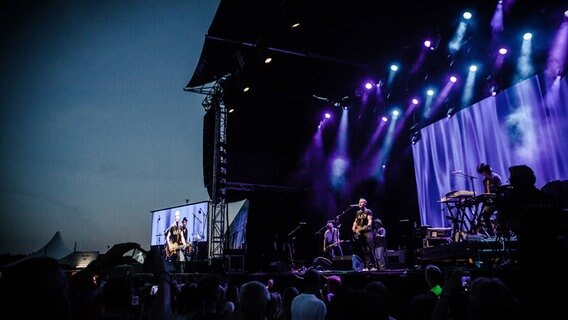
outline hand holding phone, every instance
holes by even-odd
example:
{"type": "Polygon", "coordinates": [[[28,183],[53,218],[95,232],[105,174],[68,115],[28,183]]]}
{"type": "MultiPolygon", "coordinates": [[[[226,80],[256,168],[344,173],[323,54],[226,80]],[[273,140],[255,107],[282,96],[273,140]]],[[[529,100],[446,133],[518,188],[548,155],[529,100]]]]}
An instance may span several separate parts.
{"type": "Polygon", "coordinates": [[[471,278],[469,275],[465,275],[461,277],[461,285],[462,291],[469,291],[471,282],[471,278]]]}

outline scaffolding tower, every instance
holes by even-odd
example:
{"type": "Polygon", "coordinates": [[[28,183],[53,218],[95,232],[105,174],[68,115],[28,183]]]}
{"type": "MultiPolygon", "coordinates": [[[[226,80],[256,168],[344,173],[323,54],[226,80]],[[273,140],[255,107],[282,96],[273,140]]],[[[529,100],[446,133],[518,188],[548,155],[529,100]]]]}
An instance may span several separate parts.
{"type": "Polygon", "coordinates": [[[212,156],[210,168],[203,168],[212,172],[204,172],[205,178],[205,187],[211,186],[208,222],[208,259],[210,264],[215,260],[224,260],[224,254],[226,223],[228,216],[227,193],[227,118],[228,112],[223,100],[223,83],[231,75],[226,75],[220,79],[211,87],[190,88],[185,90],[205,94],[207,94],[202,104],[208,116],[213,117],[212,142],[212,152],[204,152],[204,156],[212,156]]]}

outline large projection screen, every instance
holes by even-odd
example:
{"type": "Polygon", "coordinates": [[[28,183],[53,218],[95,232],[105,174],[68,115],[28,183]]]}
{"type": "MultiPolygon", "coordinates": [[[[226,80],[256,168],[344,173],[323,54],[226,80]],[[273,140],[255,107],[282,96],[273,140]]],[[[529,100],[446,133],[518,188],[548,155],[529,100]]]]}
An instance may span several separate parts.
{"type": "Polygon", "coordinates": [[[179,206],[155,210],[151,211],[151,237],[150,242],[151,246],[155,246],[164,245],[165,241],[165,234],[167,230],[175,221],[175,214],[178,210],[180,213],[180,224],[184,217],[187,218],[188,222],[187,226],[189,231],[188,233],[191,238],[186,240],[191,241],[206,242],[208,239],[208,218],[209,214],[208,210],[209,206],[209,201],[203,201],[179,206]]]}

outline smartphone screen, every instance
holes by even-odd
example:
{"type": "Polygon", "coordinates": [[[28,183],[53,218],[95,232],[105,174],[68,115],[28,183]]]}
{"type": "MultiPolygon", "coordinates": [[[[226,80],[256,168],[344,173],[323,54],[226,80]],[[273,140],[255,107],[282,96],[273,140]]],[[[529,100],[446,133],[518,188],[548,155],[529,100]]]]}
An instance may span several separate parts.
{"type": "Polygon", "coordinates": [[[462,276],[461,279],[461,284],[462,290],[467,291],[468,291],[470,286],[471,280],[470,276],[462,276]]]}
{"type": "Polygon", "coordinates": [[[151,287],[150,294],[150,295],[154,295],[157,294],[158,290],[158,285],[154,285],[151,287]]]}
{"type": "Polygon", "coordinates": [[[136,248],[137,249],[133,249],[132,256],[132,258],[141,264],[145,264],[144,263],[146,259],[146,252],[140,249],[136,248]]]}

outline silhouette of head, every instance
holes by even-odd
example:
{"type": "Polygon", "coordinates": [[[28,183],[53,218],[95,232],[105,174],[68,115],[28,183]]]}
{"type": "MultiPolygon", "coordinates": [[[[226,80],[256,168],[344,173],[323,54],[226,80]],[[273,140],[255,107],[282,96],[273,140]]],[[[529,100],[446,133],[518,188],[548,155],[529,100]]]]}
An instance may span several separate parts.
{"type": "Polygon", "coordinates": [[[521,187],[519,188],[535,186],[536,181],[536,177],[532,169],[526,165],[517,165],[509,167],[509,180],[510,184],[514,187],[521,187]]]}

